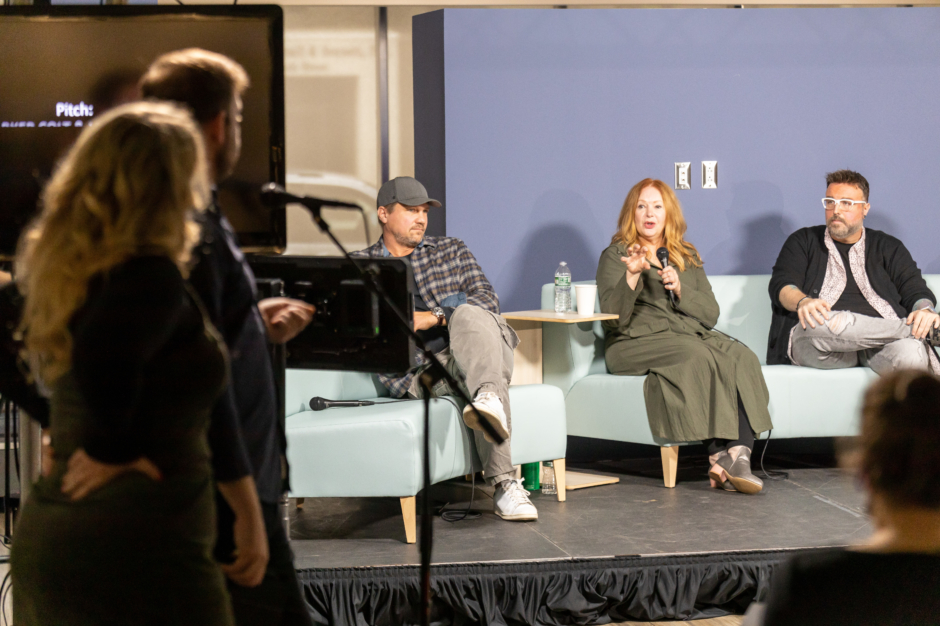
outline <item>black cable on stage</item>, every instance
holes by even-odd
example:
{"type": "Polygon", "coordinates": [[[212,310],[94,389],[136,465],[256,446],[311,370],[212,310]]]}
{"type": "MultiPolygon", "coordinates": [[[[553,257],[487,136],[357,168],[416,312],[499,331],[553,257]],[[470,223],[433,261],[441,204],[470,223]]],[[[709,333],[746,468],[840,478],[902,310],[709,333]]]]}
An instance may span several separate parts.
{"type": "Polygon", "coordinates": [[[472,472],[471,485],[471,497],[468,506],[465,510],[445,509],[451,502],[448,502],[441,506],[438,512],[441,518],[445,521],[452,523],[462,521],[466,519],[476,519],[480,518],[482,514],[471,510],[473,505],[475,490],[476,472],[472,472]]]}
{"type": "Polygon", "coordinates": [[[788,479],[789,475],[786,471],[767,471],[764,466],[764,456],[772,434],[772,430],[768,432],[768,437],[763,448],[760,460],[761,471],[766,479],[774,481],[784,480],[788,479]]]}

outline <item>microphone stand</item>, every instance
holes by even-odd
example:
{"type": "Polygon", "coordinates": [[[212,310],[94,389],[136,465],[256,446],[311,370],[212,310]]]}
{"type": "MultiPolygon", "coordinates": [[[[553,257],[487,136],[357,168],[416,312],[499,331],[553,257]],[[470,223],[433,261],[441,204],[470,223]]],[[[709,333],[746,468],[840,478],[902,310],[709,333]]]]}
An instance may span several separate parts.
{"type": "Polygon", "coordinates": [[[430,411],[431,389],[437,380],[446,380],[453,391],[470,406],[484,430],[497,443],[504,441],[489,422],[481,416],[460,384],[446,369],[432,352],[426,346],[413,327],[413,320],[409,321],[390,298],[371,272],[362,266],[345,248],[334,235],[321,215],[321,208],[331,206],[345,206],[345,203],[334,202],[308,197],[288,199],[305,207],[318,227],[354,266],[370,290],[381,298],[383,302],[394,314],[395,321],[413,340],[430,365],[421,375],[419,381],[424,391],[424,496],[422,502],[421,537],[420,551],[421,555],[420,577],[421,591],[420,626],[430,626],[430,573],[432,542],[432,533],[430,497],[430,411]]]}
{"type": "Polygon", "coordinates": [[[432,375],[426,372],[421,374],[419,380],[423,389],[424,425],[425,432],[424,441],[424,464],[423,471],[424,491],[421,510],[421,533],[420,554],[421,558],[420,575],[421,598],[420,605],[420,625],[429,626],[431,610],[431,588],[430,581],[432,544],[433,540],[432,533],[430,493],[431,480],[430,475],[430,442],[429,438],[430,422],[430,405],[432,389],[437,379],[432,375]]]}

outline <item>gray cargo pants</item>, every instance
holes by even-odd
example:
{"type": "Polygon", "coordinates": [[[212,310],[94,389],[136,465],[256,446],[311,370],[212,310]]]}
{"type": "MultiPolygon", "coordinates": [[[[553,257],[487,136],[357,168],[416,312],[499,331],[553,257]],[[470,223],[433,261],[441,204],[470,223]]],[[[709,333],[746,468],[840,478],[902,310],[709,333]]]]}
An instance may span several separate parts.
{"type": "Polygon", "coordinates": [[[822,369],[833,369],[853,367],[860,365],[867,366],[880,375],[900,369],[909,368],[927,370],[929,365],[926,343],[911,336],[911,327],[903,320],[891,320],[867,316],[847,311],[830,312],[830,318],[826,324],[804,329],[798,324],[791,333],[791,357],[797,365],[822,369]]]}
{"type": "MultiPolygon", "coordinates": [[[[455,379],[465,381],[464,390],[472,400],[479,392],[495,392],[502,403],[507,419],[507,430],[511,431],[511,415],[508,391],[513,369],[513,352],[520,340],[504,318],[477,306],[466,304],[456,308],[449,322],[450,345],[436,355],[455,379]]],[[[499,445],[486,441],[481,431],[473,430],[475,445],[483,465],[487,483],[491,485],[516,476],[512,463],[510,438],[499,445]]],[[[419,398],[423,395],[416,376],[408,392],[411,397],[419,398]]],[[[444,384],[439,383],[434,389],[434,395],[451,395],[452,390],[444,384]]]]}

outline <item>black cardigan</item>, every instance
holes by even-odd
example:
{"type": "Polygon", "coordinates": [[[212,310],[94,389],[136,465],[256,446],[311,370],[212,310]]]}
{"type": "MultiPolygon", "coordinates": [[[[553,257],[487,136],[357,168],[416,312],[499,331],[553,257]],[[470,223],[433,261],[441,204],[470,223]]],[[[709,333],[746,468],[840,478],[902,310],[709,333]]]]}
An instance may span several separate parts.
{"type": "MultiPolygon", "coordinates": [[[[824,282],[829,254],[824,242],[826,225],[801,228],[788,237],[774,265],[769,287],[769,293],[772,305],[772,318],[768,342],[767,364],[791,364],[787,352],[791,329],[798,323],[798,315],[785,309],[779,301],[779,293],[787,285],[794,285],[810,297],[817,298],[824,282]]],[[[868,279],[875,292],[890,304],[900,318],[905,318],[919,300],[926,298],[935,305],[935,296],[927,286],[920,271],[909,252],[899,240],[881,231],[866,228],[865,265],[868,279]]]]}

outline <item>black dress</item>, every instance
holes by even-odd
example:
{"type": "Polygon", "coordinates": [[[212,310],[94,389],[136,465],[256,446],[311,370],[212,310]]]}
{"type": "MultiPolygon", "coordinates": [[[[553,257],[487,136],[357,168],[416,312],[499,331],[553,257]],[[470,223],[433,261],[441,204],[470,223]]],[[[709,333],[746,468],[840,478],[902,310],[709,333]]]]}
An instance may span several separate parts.
{"type": "Polygon", "coordinates": [[[940,624],[940,554],[900,553],[876,553],[839,550],[827,550],[796,556],[775,572],[763,622],[764,626],[832,626],[836,625],[921,626],[940,624]]]}
{"type": "Polygon", "coordinates": [[[207,323],[176,266],[166,257],[144,256],[131,259],[90,281],[88,299],[72,319],[72,369],[54,382],[51,406],[51,431],[56,463],[50,476],[38,480],[20,515],[11,557],[16,624],[95,625],[193,624],[228,626],[233,622],[223,577],[211,554],[215,531],[212,478],[206,434],[210,410],[226,379],[226,357],[213,328],[207,323]],[[68,458],[79,447],[98,460],[118,464],[144,455],[159,467],[163,480],[156,482],[138,473],[127,473],[75,503],[61,493],[61,481],[68,458]]]}

